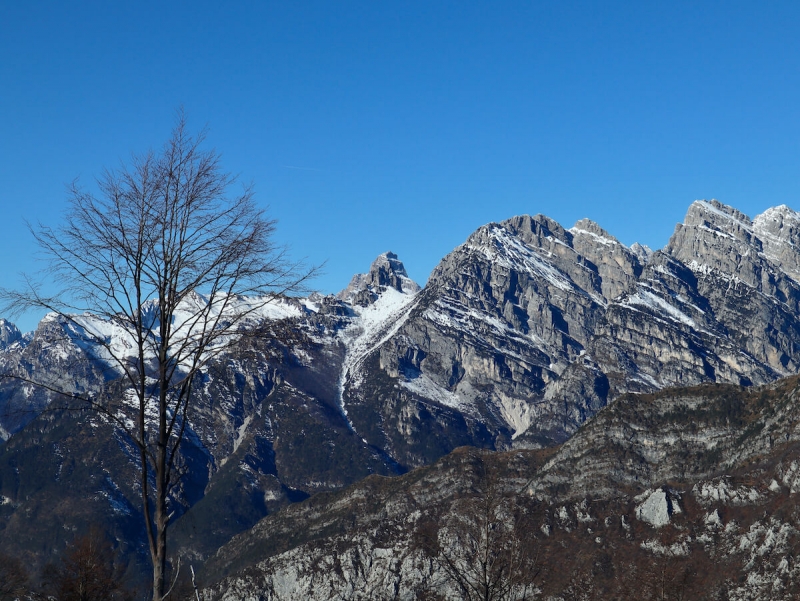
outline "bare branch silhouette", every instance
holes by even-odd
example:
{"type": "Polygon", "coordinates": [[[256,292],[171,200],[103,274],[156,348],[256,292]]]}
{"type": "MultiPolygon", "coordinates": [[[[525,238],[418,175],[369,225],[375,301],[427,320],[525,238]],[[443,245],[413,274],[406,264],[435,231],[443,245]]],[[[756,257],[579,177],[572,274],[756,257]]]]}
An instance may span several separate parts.
{"type": "Polygon", "coordinates": [[[264,317],[264,307],[288,293],[300,291],[316,271],[288,260],[286,250],[273,242],[275,225],[254,202],[252,188],[244,187],[239,194],[230,194],[236,179],[221,169],[218,153],[202,149],[204,133],[192,137],[181,111],[172,135],[161,152],[137,156],[117,170],[106,170],[98,182],[99,195],[90,194],[74,182],[70,189],[69,205],[62,223],[56,227],[40,225],[31,229],[48,262],[44,276],[59,285],[59,295],[45,295],[35,281],[28,277],[22,290],[0,290],[7,309],[18,313],[35,307],[55,314],[59,326],[52,329],[80,348],[86,358],[103,371],[101,379],[114,384],[83,391],[64,388],[58,380],[20,369],[7,369],[0,377],[39,387],[64,400],[99,411],[126,433],[140,453],[141,501],[153,570],[153,600],[163,599],[167,564],[168,495],[180,479],[179,450],[191,415],[193,382],[200,370],[236,342],[244,327],[256,326],[264,317]]]}

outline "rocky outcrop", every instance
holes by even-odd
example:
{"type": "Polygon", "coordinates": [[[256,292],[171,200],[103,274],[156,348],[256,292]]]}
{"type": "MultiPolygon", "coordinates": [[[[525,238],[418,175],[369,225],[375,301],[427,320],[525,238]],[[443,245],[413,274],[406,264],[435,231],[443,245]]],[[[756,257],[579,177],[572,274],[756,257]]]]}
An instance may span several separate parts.
{"type": "Polygon", "coordinates": [[[346,288],[337,294],[336,298],[347,303],[360,306],[368,306],[375,302],[383,291],[390,288],[398,292],[412,294],[418,292],[421,287],[409,278],[403,264],[398,258],[396,254],[389,251],[378,256],[371,265],[369,271],[365,274],[355,274],[346,288]]]}

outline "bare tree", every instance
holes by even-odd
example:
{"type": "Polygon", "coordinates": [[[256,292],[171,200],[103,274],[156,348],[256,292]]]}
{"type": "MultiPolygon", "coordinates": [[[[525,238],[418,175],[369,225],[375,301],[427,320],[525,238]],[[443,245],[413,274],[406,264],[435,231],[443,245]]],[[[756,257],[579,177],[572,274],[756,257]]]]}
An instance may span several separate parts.
{"type": "Polygon", "coordinates": [[[109,541],[95,529],[88,534],[77,539],[68,547],[59,563],[49,565],[45,568],[46,598],[58,601],[129,601],[134,596],[122,587],[121,567],[115,563],[115,555],[109,541]]]}
{"type": "Polygon", "coordinates": [[[652,599],[658,601],[681,601],[692,598],[696,598],[698,592],[690,590],[694,575],[692,563],[686,558],[669,553],[653,555],[642,572],[639,582],[639,593],[642,599],[652,599]]]}
{"type": "Polygon", "coordinates": [[[479,483],[472,496],[455,502],[442,524],[423,523],[420,534],[425,551],[434,558],[445,583],[456,590],[464,601],[525,601],[533,598],[536,593],[535,581],[539,572],[536,546],[530,539],[525,540],[521,534],[527,530],[526,521],[512,495],[503,493],[495,475],[485,473],[485,467],[482,461],[479,466],[479,483]]]}
{"type": "Polygon", "coordinates": [[[161,151],[134,157],[129,165],[105,172],[98,182],[97,196],[73,184],[63,223],[55,228],[41,226],[31,229],[48,262],[46,275],[61,287],[58,296],[46,296],[30,278],[22,291],[2,291],[8,309],[19,312],[35,308],[54,312],[73,340],[91,357],[110,368],[109,379],[124,384],[125,394],[77,394],[26,374],[9,374],[73,398],[95,409],[125,431],[139,451],[141,500],[153,569],[152,600],[161,601],[165,593],[167,563],[168,499],[181,474],[178,452],[191,410],[192,387],[196,375],[209,361],[234,344],[245,324],[252,325],[265,304],[298,287],[314,272],[287,261],[284,251],[273,243],[274,224],[255,205],[250,187],[235,195],[230,192],[236,179],[221,169],[218,153],[201,149],[204,135],[190,136],[182,111],[170,138],[161,151]]]}
{"type": "Polygon", "coordinates": [[[24,597],[29,591],[29,580],[27,572],[22,562],[17,558],[4,554],[0,554],[0,601],[15,601],[24,597]]]}

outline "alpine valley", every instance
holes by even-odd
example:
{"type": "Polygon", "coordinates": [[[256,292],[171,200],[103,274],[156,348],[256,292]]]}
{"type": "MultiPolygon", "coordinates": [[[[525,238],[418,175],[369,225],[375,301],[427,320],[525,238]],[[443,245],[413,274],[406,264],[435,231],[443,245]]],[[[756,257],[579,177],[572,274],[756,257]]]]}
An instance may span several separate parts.
{"type": "MultiPolygon", "coordinates": [[[[196,384],[187,434],[182,445],[182,486],[171,501],[170,555],[197,570],[203,599],[462,599],[467,597],[453,566],[464,576],[478,563],[468,540],[506,560],[504,575],[504,599],[795,599],[800,593],[800,513],[796,508],[800,472],[800,214],[783,205],[752,218],[714,200],[694,202],[664,249],[626,246],[589,219],[567,228],[540,214],[483,225],[439,263],[422,289],[410,279],[397,255],[387,251],[337,295],[282,298],[265,305],[244,327],[232,348],[209,364],[196,384]]],[[[0,319],[0,373],[29,374],[51,385],[37,388],[14,378],[0,379],[0,551],[19,558],[35,573],[79,534],[95,526],[113,538],[130,583],[140,581],[148,560],[136,477],[138,456],[114,424],[48,390],[125,396],[106,358],[77,343],[80,326],[103,332],[110,344],[125,345],[114,326],[85,314],[70,322],[49,315],[28,335],[0,319]]]]}

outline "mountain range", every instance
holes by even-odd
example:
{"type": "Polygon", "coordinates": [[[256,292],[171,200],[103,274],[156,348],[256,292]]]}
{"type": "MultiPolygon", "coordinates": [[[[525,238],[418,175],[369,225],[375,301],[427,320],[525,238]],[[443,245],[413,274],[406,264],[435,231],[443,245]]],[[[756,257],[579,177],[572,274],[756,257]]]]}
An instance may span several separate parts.
{"type": "MultiPolygon", "coordinates": [[[[435,564],[412,541],[423,518],[441,522],[474,488],[481,470],[507,474],[501,489],[529,501],[544,548],[556,544],[611,551],[595,538],[625,545],[631,559],[645,545],[653,557],[691,558],[703,535],[703,558],[732,553],[745,528],[796,528],[790,518],[775,523],[753,516],[764,509],[792,513],[795,380],[800,364],[800,215],[781,205],[753,218],[713,200],[694,202],[665,247],[657,252],[638,244],[628,247],[586,218],[568,229],[540,214],[484,225],[439,263],[422,289],[410,279],[397,255],[385,253],[337,295],[282,299],[270,305],[228,351],[207,367],[197,385],[183,454],[187,475],[173,502],[174,552],[205,568],[209,596],[235,590],[258,599],[258,586],[315,599],[329,599],[297,575],[333,549],[378,561],[359,594],[347,569],[338,567],[354,599],[379,585],[411,590],[436,580],[435,564]],[[371,528],[383,524],[411,524],[381,547],[371,528]],[[728,512],[744,512],[727,539],[728,512]],[[715,501],[716,519],[703,495],[707,488],[715,501]],[[375,559],[381,548],[401,563],[375,559]],[[295,574],[280,582],[275,573],[295,574]]],[[[137,499],[135,455],[122,435],[92,412],[68,410],[61,396],[5,378],[0,389],[0,549],[38,566],[77,533],[98,522],[116,539],[134,580],[146,559],[137,499]]],[[[58,390],[81,392],[115,382],[106,361],[77,344],[73,324],[48,315],[34,332],[22,335],[9,321],[0,320],[0,370],[43,376],[58,390]]],[[[726,578],[760,578],[758,586],[705,583],[744,598],[760,598],[780,564],[731,562],[726,578]]],[[[793,560],[788,562],[770,595],[791,591],[793,560]]],[[[557,579],[539,587],[549,595],[568,586],[557,579]]],[[[84,327],[103,328],[93,316],[83,316],[84,327]]],[[[597,570],[588,558],[575,572],[597,570]]],[[[325,592],[342,584],[323,579],[325,592]]],[[[275,592],[262,598],[298,598],[275,592]]],[[[608,573],[625,569],[611,561],[608,573]]]]}

